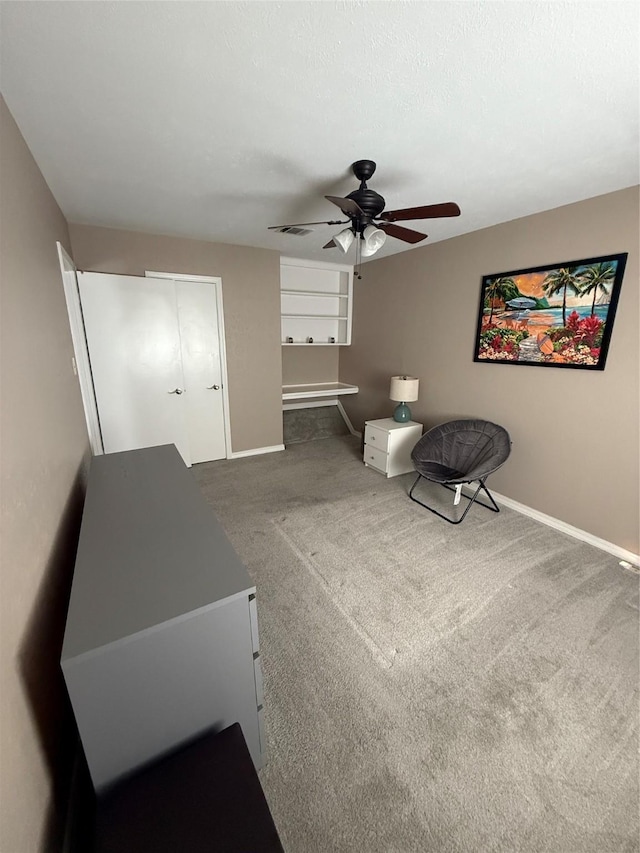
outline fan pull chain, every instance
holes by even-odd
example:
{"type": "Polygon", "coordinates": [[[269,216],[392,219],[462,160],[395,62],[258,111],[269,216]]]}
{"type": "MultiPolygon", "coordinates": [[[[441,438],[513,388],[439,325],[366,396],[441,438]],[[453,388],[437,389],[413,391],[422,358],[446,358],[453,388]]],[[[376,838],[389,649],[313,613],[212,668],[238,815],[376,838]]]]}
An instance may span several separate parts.
{"type": "Polygon", "coordinates": [[[356,253],[354,273],[354,277],[360,281],[362,277],[360,272],[361,258],[361,249],[362,235],[356,232],[356,253]]]}

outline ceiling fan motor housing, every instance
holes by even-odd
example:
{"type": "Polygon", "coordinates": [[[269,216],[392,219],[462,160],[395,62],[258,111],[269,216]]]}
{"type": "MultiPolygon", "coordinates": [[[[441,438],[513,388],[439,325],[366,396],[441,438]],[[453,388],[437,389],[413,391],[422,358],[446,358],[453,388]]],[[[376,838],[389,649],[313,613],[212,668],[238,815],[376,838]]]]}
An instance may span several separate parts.
{"type": "Polygon", "coordinates": [[[360,208],[363,212],[364,216],[355,217],[353,221],[358,231],[362,231],[366,226],[370,224],[372,219],[378,216],[384,210],[385,204],[385,200],[381,195],[374,191],[367,188],[355,190],[345,197],[353,200],[360,208]]]}
{"type": "Polygon", "coordinates": [[[384,210],[385,200],[380,194],[367,188],[366,182],[374,173],[376,169],[376,163],[371,160],[358,160],[351,165],[355,177],[362,182],[359,189],[352,192],[347,197],[355,202],[363,212],[365,216],[360,216],[353,219],[354,229],[360,233],[384,210]]]}

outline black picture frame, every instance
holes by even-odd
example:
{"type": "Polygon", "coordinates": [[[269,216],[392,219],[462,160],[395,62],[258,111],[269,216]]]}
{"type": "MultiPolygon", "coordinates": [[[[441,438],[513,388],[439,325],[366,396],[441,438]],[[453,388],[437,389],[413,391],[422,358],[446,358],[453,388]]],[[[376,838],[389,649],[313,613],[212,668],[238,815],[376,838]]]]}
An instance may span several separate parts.
{"type": "Polygon", "coordinates": [[[574,261],[555,263],[483,276],[481,289],[473,361],[479,363],[595,370],[604,370],[628,253],[618,253],[574,261]]]}

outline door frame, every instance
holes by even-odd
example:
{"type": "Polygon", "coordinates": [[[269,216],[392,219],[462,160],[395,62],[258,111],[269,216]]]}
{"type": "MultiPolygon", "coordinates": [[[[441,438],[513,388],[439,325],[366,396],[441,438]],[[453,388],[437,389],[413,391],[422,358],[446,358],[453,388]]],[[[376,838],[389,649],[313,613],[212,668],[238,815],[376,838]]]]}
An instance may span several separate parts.
{"type": "Polygon", "coordinates": [[[77,278],[77,268],[74,262],[59,241],[56,241],[74,352],[74,371],[78,377],[91,450],[94,456],[103,455],[104,451],[90,360],[87,343],[77,278]]]}
{"type": "Polygon", "coordinates": [[[222,278],[218,276],[205,276],[145,270],[145,277],[167,279],[171,279],[175,281],[182,281],[197,282],[214,286],[216,300],[218,335],[220,355],[221,378],[223,397],[223,420],[226,458],[229,459],[233,458],[231,438],[231,426],[229,412],[228,381],[224,315],[223,305],[222,278]]]}

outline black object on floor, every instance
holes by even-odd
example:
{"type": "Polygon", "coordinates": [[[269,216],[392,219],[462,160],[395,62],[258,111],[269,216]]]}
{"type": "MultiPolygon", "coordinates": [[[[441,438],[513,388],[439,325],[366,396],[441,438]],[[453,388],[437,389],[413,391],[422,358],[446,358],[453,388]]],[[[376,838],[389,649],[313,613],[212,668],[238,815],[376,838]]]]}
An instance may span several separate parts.
{"type": "Polygon", "coordinates": [[[195,853],[284,853],[281,843],[239,724],[235,724],[218,733],[208,733],[168,756],[157,761],[117,784],[97,800],[94,853],[195,853]]]}

